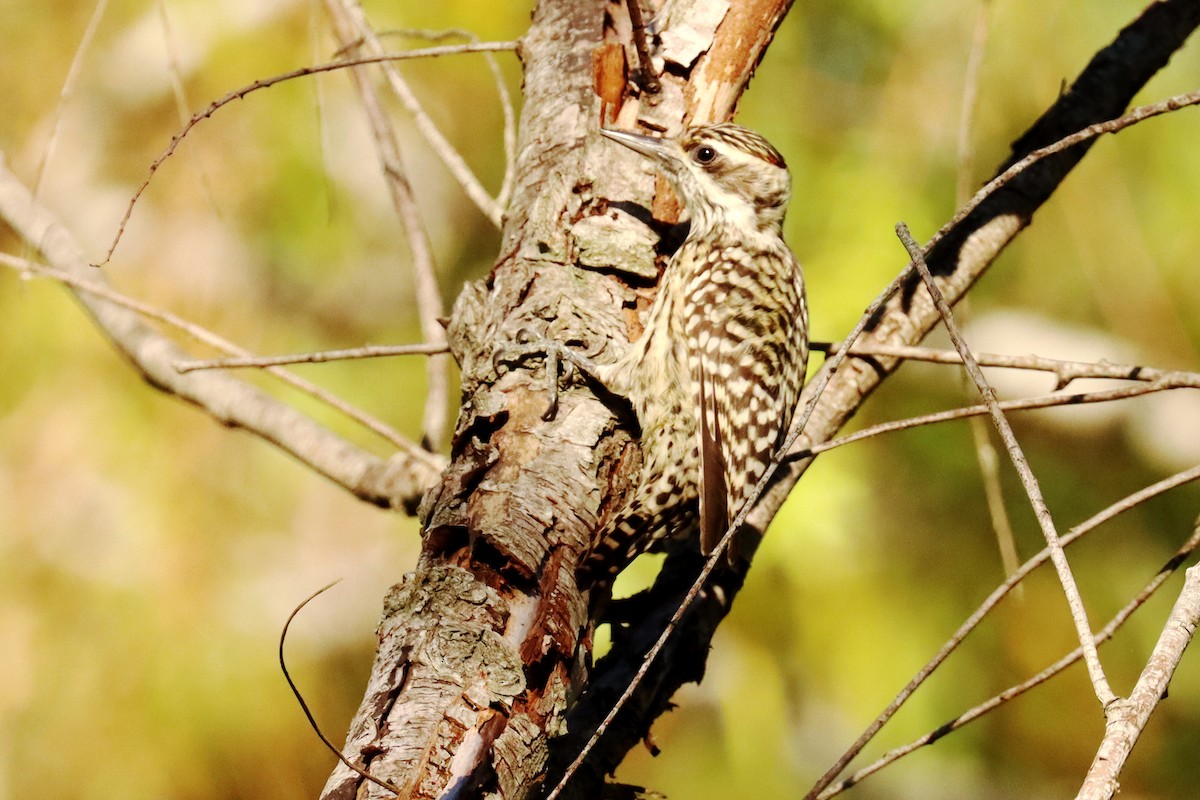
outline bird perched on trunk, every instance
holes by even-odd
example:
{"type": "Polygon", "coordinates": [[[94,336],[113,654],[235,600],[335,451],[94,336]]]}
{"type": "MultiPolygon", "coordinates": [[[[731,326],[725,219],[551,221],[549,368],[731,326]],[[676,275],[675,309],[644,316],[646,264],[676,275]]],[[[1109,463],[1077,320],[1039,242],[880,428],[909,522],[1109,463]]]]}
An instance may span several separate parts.
{"type": "Polygon", "coordinates": [[[790,178],[782,155],[760,135],[740,126],[728,123],[688,128],[675,138],[656,138],[603,129],[604,136],[650,159],[670,179],[690,218],[689,234],[666,268],[642,334],[617,363],[600,366],[596,377],[630,401],[642,428],[643,467],[627,506],[606,524],[597,539],[589,565],[593,572],[615,572],[662,537],[689,535],[696,529],[696,498],[701,550],[707,554],[717,545],[785,438],[804,381],[807,359],[807,315],[802,270],[781,235],[790,191],[790,178]]]}
{"type": "Polygon", "coordinates": [[[665,269],[641,337],[614,363],[597,364],[557,344],[543,342],[523,350],[547,353],[548,359],[565,358],[629,401],[641,427],[642,468],[626,504],[600,527],[581,577],[584,582],[608,579],[639,554],[666,537],[685,537],[699,531],[701,550],[706,554],[716,547],[786,436],[805,376],[807,357],[807,313],[801,267],[781,236],[791,181],[783,157],[763,137],[741,126],[727,123],[692,127],[669,139],[609,130],[600,133],[650,159],[672,183],[691,220],[688,235],[665,269]]]}

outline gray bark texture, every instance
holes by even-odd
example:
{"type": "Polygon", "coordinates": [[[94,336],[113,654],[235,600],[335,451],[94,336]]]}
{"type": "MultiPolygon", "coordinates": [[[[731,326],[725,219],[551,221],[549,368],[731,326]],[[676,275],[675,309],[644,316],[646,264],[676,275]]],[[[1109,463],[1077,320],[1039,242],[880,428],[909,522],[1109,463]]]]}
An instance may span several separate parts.
{"type": "MultiPolygon", "coordinates": [[[[423,501],[424,545],[419,564],[386,597],[375,664],[343,751],[346,758],[411,798],[527,798],[544,793],[612,705],[701,566],[685,547],[672,551],[654,588],[627,603],[605,606],[576,587],[574,571],[600,521],[618,504],[641,464],[636,441],[617,404],[606,404],[577,376],[568,381],[555,418],[544,421],[548,398],[540,362],[498,373],[492,360],[498,346],[531,331],[606,361],[637,336],[663,258],[658,241],[677,219],[677,210],[648,165],[598,136],[601,117],[616,127],[676,131],[681,125],[728,118],[789,4],[786,0],[682,0],[663,4],[662,93],[642,98],[625,80],[638,66],[623,3],[600,0],[541,0],[520,50],[525,76],[515,192],[506,216],[499,256],[486,279],[466,285],[455,304],[447,332],[462,373],[463,401],[452,440],[452,462],[423,501]],[[591,635],[604,608],[614,622],[613,653],[592,666],[591,635]]],[[[1155,2],[1086,68],[1081,77],[1015,146],[1014,158],[1093,122],[1116,116],[1198,23],[1197,2],[1155,2]]],[[[699,680],[711,638],[744,578],[727,570],[717,573],[631,703],[573,781],[571,797],[600,797],[603,778],[640,739],[683,681],[699,680]]],[[[950,302],[961,298],[1087,150],[1081,146],[1038,163],[953,227],[929,253],[929,262],[950,302]]],[[[849,360],[833,375],[795,451],[831,438],[897,364],[882,359],[849,360]]],[[[913,283],[890,299],[864,336],[872,343],[916,344],[938,321],[927,295],[913,283]]],[[[326,785],[324,798],[392,797],[393,793],[339,764],[326,785]]],[[[762,532],[809,461],[789,462],[749,522],[762,532]]]]}

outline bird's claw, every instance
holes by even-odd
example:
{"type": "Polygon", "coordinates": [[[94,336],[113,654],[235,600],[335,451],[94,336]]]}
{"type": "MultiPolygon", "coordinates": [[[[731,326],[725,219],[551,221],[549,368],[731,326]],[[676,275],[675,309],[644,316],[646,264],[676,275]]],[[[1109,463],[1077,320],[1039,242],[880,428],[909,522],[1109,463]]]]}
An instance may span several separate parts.
{"type": "Polygon", "coordinates": [[[518,362],[534,356],[541,356],[545,361],[545,369],[547,376],[549,401],[547,410],[542,414],[542,420],[551,421],[557,414],[559,402],[559,378],[561,369],[564,377],[570,377],[570,370],[573,365],[572,354],[567,347],[559,342],[539,336],[529,329],[524,328],[517,332],[516,340],[497,347],[493,353],[493,365],[497,375],[503,374],[502,366],[510,362],[518,362]]]}

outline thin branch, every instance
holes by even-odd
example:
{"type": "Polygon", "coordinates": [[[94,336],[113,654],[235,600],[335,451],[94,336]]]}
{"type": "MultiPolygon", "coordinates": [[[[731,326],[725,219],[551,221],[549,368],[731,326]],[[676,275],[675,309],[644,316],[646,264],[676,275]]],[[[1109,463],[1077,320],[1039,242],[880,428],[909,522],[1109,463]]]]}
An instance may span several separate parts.
{"type": "Polygon", "coordinates": [[[179,373],[212,369],[255,368],[303,363],[322,363],[343,360],[352,360],[410,355],[432,355],[449,353],[448,343],[420,343],[404,345],[383,345],[274,356],[253,356],[249,357],[182,361],[174,365],[179,373]]]}
{"type": "MultiPolygon", "coordinates": [[[[981,366],[1051,372],[1063,378],[1056,388],[1057,392],[1073,380],[1092,379],[1125,380],[1160,384],[1159,390],[1167,388],[1200,388],[1200,373],[1142,366],[1049,359],[1033,355],[1020,356],[980,353],[976,357],[981,366]]],[[[432,343],[398,345],[373,345],[354,348],[242,359],[227,359],[181,362],[178,366],[180,372],[202,369],[256,367],[295,363],[307,363],[422,354],[437,354],[449,352],[449,346],[432,343]]],[[[888,357],[948,365],[962,365],[962,358],[954,351],[920,347],[862,344],[850,348],[850,357],[888,357]]],[[[835,353],[842,349],[840,345],[817,341],[810,344],[812,352],[835,353]]],[[[1091,402],[1088,398],[1104,395],[1104,399],[1110,399],[1102,392],[1088,394],[1056,395],[1048,396],[1075,398],[1070,402],[1091,402]]],[[[1029,402],[1025,400],[1003,401],[1014,404],[1029,402]]],[[[1025,408],[1019,405],[1003,405],[1004,408],[1025,408]]],[[[984,408],[973,405],[968,409],[984,408]]]]}
{"type": "MultiPolygon", "coordinates": [[[[512,192],[515,176],[516,154],[516,115],[510,91],[495,57],[490,53],[484,53],[484,59],[491,71],[498,98],[501,104],[503,116],[503,139],[505,155],[505,171],[501,188],[496,199],[497,204],[503,209],[507,208],[512,192]]],[[[480,41],[477,35],[470,31],[460,28],[450,28],[445,30],[435,31],[412,29],[379,32],[379,35],[393,34],[430,41],[442,41],[449,38],[461,38],[473,43],[480,41]]]]}
{"type": "Polygon", "coordinates": [[[639,0],[626,0],[626,5],[630,19],[632,31],[632,38],[638,55],[639,67],[639,85],[647,95],[658,95],[661,91],[661,85],[652,62],[648,45],[645,25],[639,0]]]}
{"type": "Polygon", "coordinates": [[[904,224],[896,225],[897,234],[911,258],[940,314],[952,341],[963,359],[965,368],[988,405],[990,414],[1020,477],[1049,548],[1075,624],[1095,692],[1102,706],[1107,707],[1116,697],[1108,683],[1094,645],[1092,632],[1085,608],[1068,561],[1063,551],[1056,528],[1037,481],[1001,408],[998,399],[958,329],[951,309],[938,287],[924,259],[924,255],[904,224]]]}
{"type": "MultiPolygon", "coordinates": [[[[980,74],[989,35],[991,0],[981,0],[977,10],[971,46],[965,71],[963,94],[958,135],[956,177],[956,206],[964,203],[971,197],[975,162],[974,133],[975,112],[977,104],[980,74]]],[[[1002,489],[999,467],[999,458],[985,421],[978,417],[972,417],[968,423],[979,469],[985,500],[1005,574],[1010,576],[1020,564],[1014,535],[1002,489]]],[[[962,306],[965,313],[967,300],[962,306]]]]}
{"type": "Polygon", "coordinates": [[[1012,526],[1004,496],[1000,475],[1000,459],[991,439],[989,430],[981,415],[969,419],[968,425],[984,492],[985,502],[1004,573],[1009,576],[1016,570],[1020,562],[1012,526]]]}
{"type": "MultiPolygon", "coordinates": [[[[445,345],[445,331],[439,321],[444,315],[431,246],[414,191],[405,174],[398,137],[364,68],[355,67],[350,71],[368,119],[393,204],[406,234],[412,256],[412,267],[420,327],[427,343],[445,345]]],[[[439,450],[444,439],[449,399],[448,358],[430,358],[426,366],[428,383],[423,420],[423,442],[429,450],[439,450]]],[[[373,34],[353,0],[327,0],[327,7],[334,21],[335,29],[343,51],[354,48],[355,42],[370,38],[373,34]]]]}
{"type": "MultiPolygon", "coordinates": [[[[1077,379],[1107,379],[1152,382],[1166,379],[1177,385],[1200,387],[1200,373],[1156,368],[1139,365],[1117,364],[1106,361],[1088,362],[1047,358],[1035,355],[1013,355],[981,353],[973,355],[979,366],[1051,372],[1057,379],[1055,391],[1063,389],[1077,379]]],[[[914,346],[869,343],[853,345],[850,356],[877,356],[949,365],[963,365],[962,355],[954,351],[914,346]]],[[[841,349],[841,345],[822,342],[812,342],[809,349],[816,352],[835,353],[841,349]]]]}
{"type": "MultiPolygon", "coordinates": [[[[246,429],[272,443],[361,498],[381,506],[415,508],[425,489],[435,481],[446,461],[407,442],[403,451],[386,460],[367,452],[257,388],[222,373],[177,374],[172,364],[188,357],[172,341],[142,321],[129,305],[87,290],[75,294],[100,329],[152,385],[202,408],[222,424],[246,429]]],[[[87,283],[111,294],[104,274],[90,270],[81,246],[49,211],[36,202],[24,185],[0,161],[0,216],[18,236],[39,250],[54,269],[70,278],[70,285],[87,283]]]]}
{"type": "MultiPolygon", "coordinates": [[[[890,750],[876,761],[818,795],[809,795],[820,800],[826,800],[856,785],[866,778],[921,747],[932,744],[951,732],[959,729],[1052,678],[1083,658],[1083,648],[1079,647],[1024,682],[1010,688],[973,708],[908,744],[890,750]]],[[[1111,639],[1137,609],[1143,606],[1200,545],[1200,528],[1197,528],[1185,543],[1140,592],[1115,615],[1091,640],[1097,646],[1111,639]]]]}
{"type": "Polygon", "coordinates": [[[1105,735],[1077,796],[1077,800],[1110,800],[1119,790],[1118,779],[1122,769],[1160,699],[1165,698],[1170,681],[1200,622],[1200,566],[1194,566],[1187,570],[1184,586],[1171,612],[1153,651],[1130,697],[1119,701],[1110,708],[1105,735]]]}
{"type": "Polygon", "coordinates": [[[0,253],[0,264],[21,273],[23,278],[34,275],[48,278],[64,284],[75,290],[81,291],[136,312],[140,315],[160,322],[171,327],[201,343],[220,350],[237,351],[237,346],[205,328],[152,304],[132,298],[96,281],[82,279],[69,272],[4,253],[0,253]]]}
{"type": "Polygon", "coordinates": [[[503,209],[507,209],[512,195],[515,182],[517,153],[516,117],[514,105],[506,82],[496,59],[490,54],[485,54],[485,59],[493,75],[494,82],[503,112],[503,140],[505,155],[505,168],[501,187],[497,197],[497,204],[503,209]]]}
{"type": "Polygon", "coordinates": [[[321,741],[345,766],[364,778],[399,796],[404,793],[392,784],[370,774],[348,760],[321,730],[313,714],[287,668],[284,650],[284,645],[292,622],[299,613],[311,601],[337,584],[341,578],[319,589],[301,602],[289,615],[282,629],[278,649],[278,661],[285,679],[313,730],[321,741]]]}
{"type": "MultiPolygon", "coordinates": [[[[889,704],[813,786],[804,800],[829,797],[865,776],[857,774],[836,791],[829,793],[822,793],[864,748],[915,692],[966,638],[1009,593],[1018,588],[1025,578],[1049,559],[1051,551],[1046,547],[1008,576],[960,626],[935,655],[923,666],[889,704]]],[[[1126,497],[1072,528],[1062,539],[1063,547],[1069,546],[1118,516],[1168,491],[1200,479],[1200,465],[1171,476],[1126,497]]],[[[1181,552],[1192,552],[1193,544],[1184,546],[1181,552]]]]}
{"type": "Polygon", "coordinates": [[[1154,104],[1140,106],[1121,116],[1110,120],[1090,125],[1049,145],[1034,150],[1018,160],[982,187],[924,246],[926,252],[953,230],[973,211],[998,190],[1041,160],[1108,133],[1113,133],[1157,116],[1200,104],[1200,90],[1174,96],[1154,104]]]}
{"type": "MultiPolygon", "coordinates": [[[[321,162],[323,167],[320,172],[322,195],[326,220],[331,221],[339,204],[333,176],[333,171],[330,167],[334,146],[331,140],[331,127],[328,123],[329,117],[326,84],[326,79],[322,76],[317,76],[311,83],[312,101],[314,120],[317,130],[321,162]]],[[[326,24],[320,4],[311,1],[308,5],[308,14],[306,27],[309,43],[310,60],[315,64],[326,56],[327,44],[324,37],[326,24]]]]}
{"type": "Polygon", "coordinates": [[[167,159],[172,156],[186,136],[201,122],[209,118],[219,109],[254,92],[293,79],[361,65],[471,53],[499,52],[516,50],[519,45],[516,41],[470,43],[433,47],[399,53],[383,54],[357,58],[340,59],[332,62],[297,69],[268,78],[259,80],[230,92],[209,104],[205,109],[193,115],[186,125],[172,138],[168,146],[150,165],[147,176],[131,198],[119,223],[117,232],[105,255],[104,259],[94,265],[101,267],[109,263],[121,239],[136,204],[149,185],[155,173],[167,159]]]}
{"type": "MultiPolygon", "coordinates": [[[[791,454],[790,458],[805,459],[830,450],[880,435],[927,425],[982,416],[989,414],[989,405],[979,404],[878,424],[853,433],[815,444],[791,454]]],[[[1068,405],[1109,402],[1180,388],[1194,388],[1189,384],[1178,384],[1166,379],[1161,379],[1151,383],[1086,393],[1056,394],[1010,400],[998,402],[1000,409],[1004,411],[1040,409],[1068,405]]]]}
{"type": "MultiPolygon", "coordinates": [[[[488,192],[459,153],[439,130],[394,64],[382,63],[384,75],[392,91],[411,116],[418,130],[435,154],[444,164],[469,198],[497,228],[501,227],[504,209],[488,192]]],[[[385,51],[378,37],[367,21],[360,4],[355,0],[344,0],[343,9],[361,38],[357,45],[363,47],[368,54],[374,56],[382,55],[385,51]]]]}
{"type": "Polygon", "coordinates": [[[990,25],[991,0],[980,0],[974,27],[971,46],[965,71],[957,146],[956,187],[956,203],[960,205],[969,199],[975,152],[973,140],[975,113],[977,105],[980,73],[989,35],[990,25]]]}
{"type": "MultiPolygon", "coordinates": [[[[180,125],[186,125],[189,118],[191,105],[188,99],[183,77],[183,72],[177,50],[173,29],[165,0],[156,0],[156,6],[162,30],[167,60],[167,73],[169,77],[180,125]]],[[[218,218],[221,216],[220,206],[212,186],[206,166],[207,161],[199,142],[194,141],[191,148],[192,164],[200,190],[218,218]]]]}
{"type": "Polygon", "coordinates": [[[108,0],[98,0],[74,54],[65,79],[59,93],[59,99],[54,110],[50,134],[36,168],[33,190],[33,196],[40,199],[46,170],[55,153],[61,131],[64,109],[73,91],[79,75],[84,58],[107,9],[108,0]]]}
{"type": "MultiPolygon", "coordinates": [[[[203,344],[228,353],[243,354],[242,358],[228,360],[253,362],[264,360],[249,355],[248,351],[201,326],[151,304],[137,300],[91,280],[83,280],[68,272],[0,253],[0,263],[23,273],[31,273],[58,281],[76,290],[102,299],[174,328],[203,344]]],[[[268,372],[283,382],[340,412],[410,455],[424,454],[424,451],[390,426],[358,409],[330,392],[285,370],[268,368],[268,372]]],[[[212,363],[180,361],[179,364],[212,363]]],[[[182,373],[190,370],[177,368],[178,372],[182,373]]],[[[280,359],[277,363],[294,363],[280,359]]]]}

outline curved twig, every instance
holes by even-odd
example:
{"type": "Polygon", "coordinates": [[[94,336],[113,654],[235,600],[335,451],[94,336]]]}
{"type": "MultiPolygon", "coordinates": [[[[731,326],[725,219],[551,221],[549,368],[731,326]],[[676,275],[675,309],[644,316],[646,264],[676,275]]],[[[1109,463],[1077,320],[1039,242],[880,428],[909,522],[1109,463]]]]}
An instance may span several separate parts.
{"type": "MultiPolygon", "coordinates": [[[[228,353],[247,354],[246,350],[210,331],[175,314],[148,303],[131,298],[109,287],[96,283],[96,279],[84,280],[64,271],[0,253],[0,263],[13,269],[55,280],[75,290],[107,301],[169,326],[208,346],[228,353]]],[[[335,409],[410,455],[423,458],[427,453],[390,426],[358,409],[330,392],[286,370],[266,369],[268,373],[301,392],[335,409]]],[[[191,370],[178,365],[200,364],[201,369],[227,365],[223,362],[253,362],[254,366],[271,367],[305,360],[297,357],[266,359],[245,355],[241,357],[208,362],[182,361],[173,365],[180,374],[191,370]]]]}
{"type": "Polygon", "coordinates": [[[168,146],[150,165],[147,176],[131,198],[118,225],[118,229],[103,259],[94,265],[102,267],[110,261],[120,241],[136,204],[149,185],[155,173],[167,159],[171,157],[185,137],[201,122],[209,118],[219,109],[254,92],[293,79],[354,66],[468,53],[498,52],[515,50],[519,43],[515,41],[484,42],[434,47],[400,53],[384,54],[335,61],[297,69],[268,78],[259,80],[230,92],[209,104],[205,109],[193,115],[186,125],[172,139],[168,146]]]}
{"type": "Polygon", "coordinates": [[[295,683],[287,667],[284,651],[284,646],[292,621],[306,605],[341,581],[339,579],[322,587],[302,601],[289,615],[282,628],[278,649],[278,662],[286,681],[312,728],[322,743],[347,767],[365,779],[399,796],[403,794],[399,788],[388,782],[376,777],[349,761],[322,731],[302,694],[295,683]]]}
{"type": "MultiPolygon", "coordinates": [[[[1004,411],[1044,409],[1059,406],[1109,402],[1180,388],[1194,388],[1191,383],[1177,384],[1167,379],[1160,379],[1149,383],[1094,392],[1063,394],[1056,394],[1002,401],[998,405],[1004,411]]],[[[795,458],[806,459],[821,453],[883,434],[895,432],[925,425],[984,416],[989,413],[989,405],[979,404],[879,424],[805,448],[795,454],[795,458]]]]}
{"type": "Polygon", "coordinates": [[[243,368],[259,368],[289,364],[308,363],[322,363],[343,360],[352,360],[409,355],[435,355],[449,352],[449,345],[442,343],[421,343],[405,345],[384,345],[274,356],[253,356],[249,357],[183,361],[176,364],[175,368],[182,373],[201,370],[243,368]]]}
{"type": "MultiPolygon", "coordinates": [[[[516,154],[516,117],[511,95],[497,59],[490,53],[484,53],[484,59],[492,74],[494,84],[503,114],[503,138],[505,157],[505,172],[496,202],[502,210],[506,208],[510,199],[515,176],[516,154]]],[[[470,42],[480,41],[477,35],[467,29],[453,28],[432,31],[406,28],[393,31],[380,31],[377,35],[393,34],[430,41],[442,41],[449,38],[460,38],[470,42]]]]}
{"type": "MultiPolygon", "coordinates": [[[[503,206],[490,195],[463,158],[428,115],[420,101],[393,63],[382,63],[385,79],[392,92],[412,117],[417,128],[426,142],[450,172],[469,198],[498,229],[501,225],[503,216],[503,206]]],[[[344,0],[341,4],[341,12],[359,36],[353,46],[363,48],[370,56],[381,56],[385,51],[376,33],[367,21],[360,4],[355,0],[344,0]]]]}

